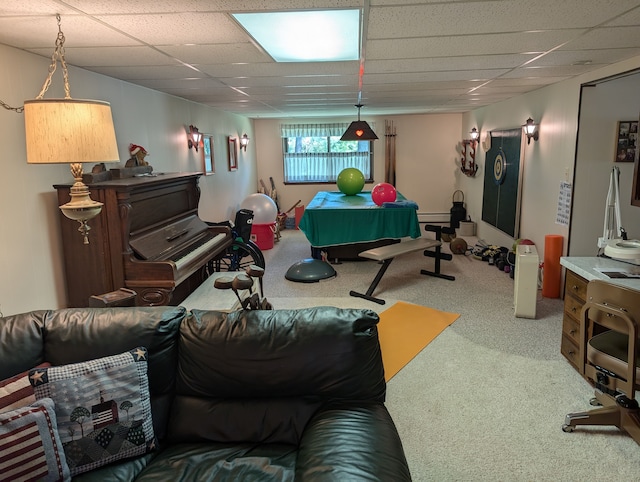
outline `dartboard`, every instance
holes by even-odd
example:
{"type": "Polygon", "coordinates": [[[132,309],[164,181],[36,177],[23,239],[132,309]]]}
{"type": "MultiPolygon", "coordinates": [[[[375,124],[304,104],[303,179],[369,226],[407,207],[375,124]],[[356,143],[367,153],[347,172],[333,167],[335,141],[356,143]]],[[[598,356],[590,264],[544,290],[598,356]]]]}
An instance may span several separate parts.
{"type": "Polygon", "coordinates": [[[494,182],[498,185],[502,184],[504,180],[506,173],[506,157],[504,151],[499,147],[499,151],[495,158],[494,163],[493,169],[494,175],[494,182]]]}

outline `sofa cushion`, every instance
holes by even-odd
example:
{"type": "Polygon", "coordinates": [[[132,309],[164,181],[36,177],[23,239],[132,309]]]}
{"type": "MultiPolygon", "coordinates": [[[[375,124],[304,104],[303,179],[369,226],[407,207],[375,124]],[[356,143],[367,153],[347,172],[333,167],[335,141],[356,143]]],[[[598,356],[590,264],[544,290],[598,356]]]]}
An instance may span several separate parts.
{"type": "MultiPolygon", "coordinates": [[[[12,410],[29,405],[36,401],[33,388],[28,377],[28,370],[15,376],[5,380],[0,381],[0,412],[12,410]]],[[[50,363],[44,363],[35,368],[41,368],[50,366],[50,363]]]]}
{"type": "Polygon", "coordinates": [[[0,379],[5,379],[30,369],[45,361],[43,350],[43,335],[44,321],[47,311],[34,311],[0,318],[0,379]]]}
{"type": "Polygon", "coordinates": [[[299,446],[296,469],[296,480],[313,481],[338,481],[367,480],[400,482],[412,480],[398,433],[391,417],[384,404],[373,401],[360,401],[356,402],[338,401],[324,406],[313,417],[306,428],[299,446]]]}
{"type": "Polygon", "coordinates": [[[171,441],[188,441],[297,443],[309,419],[324,401],[336,399],[384,400],[385,390],[384,375],[376,328],[379,316],[370,310],[350,310],[326,307],[298,310],[238,311],[230,313],[194,310],[181,326],[178,374],[175,399],[170,419],[168,436],[171,441]]]}
{"type": "Polygon", "coordinates": [[[189,481],[208,482],[231,481],[288,482],[294,481],[297,446],[283,444],[240,444],[234,445],[210,443],[175,444],[162,451],[143,471],[135,482],[178,481],[189,481]]]}
{"type": "Polygon", "coordinates": [[[142,455],[155,446],[147,378],[147,350],[141,347],[121,354],[80,363],[32,370],[29,375],[37,398],[50,398],[54,400],[60,435],[72,476],[124,458],[142,455]]]}
{"type": "Polygon", "coordinates": [[[226,443],[252,442],[259,443],[277,443],[298,444],[307,423],[320,406],[320,401],[292,398],[242,399],[209,399],[177,395],[173,407],[168,430],[171,443],[206,441],[226,443]]]}
{"type": "Polygon", "coordinates": [[[56,416],[54,409],[54,402],[50,399],[46,398],[34,402],[33,404],[0,414],[0,481],[32,480],[47,481],[70,480],[70,472],[66,462],[65,455],[57,429],[56,416]]]}
{"type": "Polygon", "coordinates": [[[64,365],[117,354],[130,350],[138,346],[146,347],[149,355],[148,364],[148,376],[155,435],[161,440],[165,437],[168,414],[174,393],[177,359],[179,326],[186,312],[184,307],[154,307],[79,309],[66,309],[49,312],[46,318],[45,339],[45,359],[55,365],[64,365]]]}
{"type": "Polygon", "coordinates": [[[193,310],[181,325],[180,331],[178,377],[176,387],[179,394],[206,398],[315,397],[319,399],[369,399],[384,400],[386,386],[377,331],[378,315],[371,310],[318,307],[298,310],[271,310],[223,312],[193,310]]]}

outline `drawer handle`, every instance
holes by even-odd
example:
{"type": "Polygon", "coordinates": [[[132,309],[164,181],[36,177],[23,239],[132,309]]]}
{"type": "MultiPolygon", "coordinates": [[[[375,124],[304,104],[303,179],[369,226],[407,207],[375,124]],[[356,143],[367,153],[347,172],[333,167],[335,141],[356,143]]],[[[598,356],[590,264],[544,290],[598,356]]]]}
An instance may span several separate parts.
{"type": "Polygon", "coordinates": [[[573,285],[572,288],[573,290],[577,291],[579,287],[577,286],[579,285],[573,285]]]}
{"type": "Polygon", "coordinates": [[[576,329],[573,329],[569,331],[570,336],[571,335],[575,335],[577,331],[576,329]]]}
{"type": "Polygon", "coordinates": [[[576,307],[572,307],[571,310],[574,314],[575,313],[577,312],[577,308],[576,307]]]}
{"type": "Polygon", "coordinates": [[[573,357],[575,355],[575,351],[571,350],[568,352],[569,355],[573,357]]]}

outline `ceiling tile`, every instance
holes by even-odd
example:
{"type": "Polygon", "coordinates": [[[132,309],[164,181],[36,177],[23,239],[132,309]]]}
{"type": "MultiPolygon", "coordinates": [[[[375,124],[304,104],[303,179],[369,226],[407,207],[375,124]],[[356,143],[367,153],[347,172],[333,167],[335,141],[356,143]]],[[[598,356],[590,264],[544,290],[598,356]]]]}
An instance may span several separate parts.
{"type": "Polygon", "coordinates": [[[446,57],[495,54],[501,54],[535,52],[544,52],[579,36],[587,30],[581,29],[568,29],[561,31],[529,32],[472,35],[462,34],[458,35],[434,36],[415,38],[373,40],[367,41],[367,59],[372,60],[405,58],[438,57],[446,57]]]}
{"type": "Polygon", "coordinates": [[[172,13],[129,15],[98,15],[97,18],[115,29],[128,32],[142,42],[154,45],[200,44],[247,42],[247,36],[243,31],[227,14],[219,13],[204,13],[195,14],[191,13],[172,13]]]}
{"type": "MultiPolygon", "coordinates": [[[[69,63],[76,65],[81,65],[87,68],[101,66],[150,66],[175,65],[180,62],[162,53],[151,47],[145,46],[129,47],[108,47],[98,48],[94,47],[80,48],[65,48],[65,57],[69,63]]],[[[29,49],[33,52],[40,55],[51,56],[52,52],[45,49],[29,49]]]]}
{"type": "Polygon", "coordinates": [[[56,13],[60,13],[68,64],[250,117],[354,116],[357,99],[368,105],[362,113],[372,115],[411,113],[462,112],[506,99],[640,54],[640,1],[629,0],[370,0],[363,48],[364,72],[360,79],[360,62],[298,63],[276,63],[232,19],[231,12],[242,12],[362,7],[364,0],[22,0],[0,2],[0,43],[51,58],[57,34],[56,13]]]}

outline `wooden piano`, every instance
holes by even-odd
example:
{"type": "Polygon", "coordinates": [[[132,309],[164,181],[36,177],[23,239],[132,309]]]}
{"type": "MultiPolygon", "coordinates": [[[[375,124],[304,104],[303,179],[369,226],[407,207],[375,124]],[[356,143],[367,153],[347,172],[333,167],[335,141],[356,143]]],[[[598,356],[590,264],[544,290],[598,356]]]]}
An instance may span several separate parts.
{"type": "MultiPolygon", "coordinates": [[[[119,179],[89,184],[92,199],[104,203],[102,212],[88,223],[91,228],[88,245],[83,244],[83,237],[78,231],[79,224],[60,213],[68,307],[88,307],[90,296],[111,292],[123,287],[137,292],[136,302],[137,306],[166,305],[178,305],[207,278],[207,263],[223,252],[232,242],[230,230],[225,227],[211,227],[198,217],[198,205],[200,194],[198,183],[201,173],[173,173],[154,176],[119,179]]],[[[57,190],[59,205],[69,201],[69,185],[54,185],[57,190]]]]}

